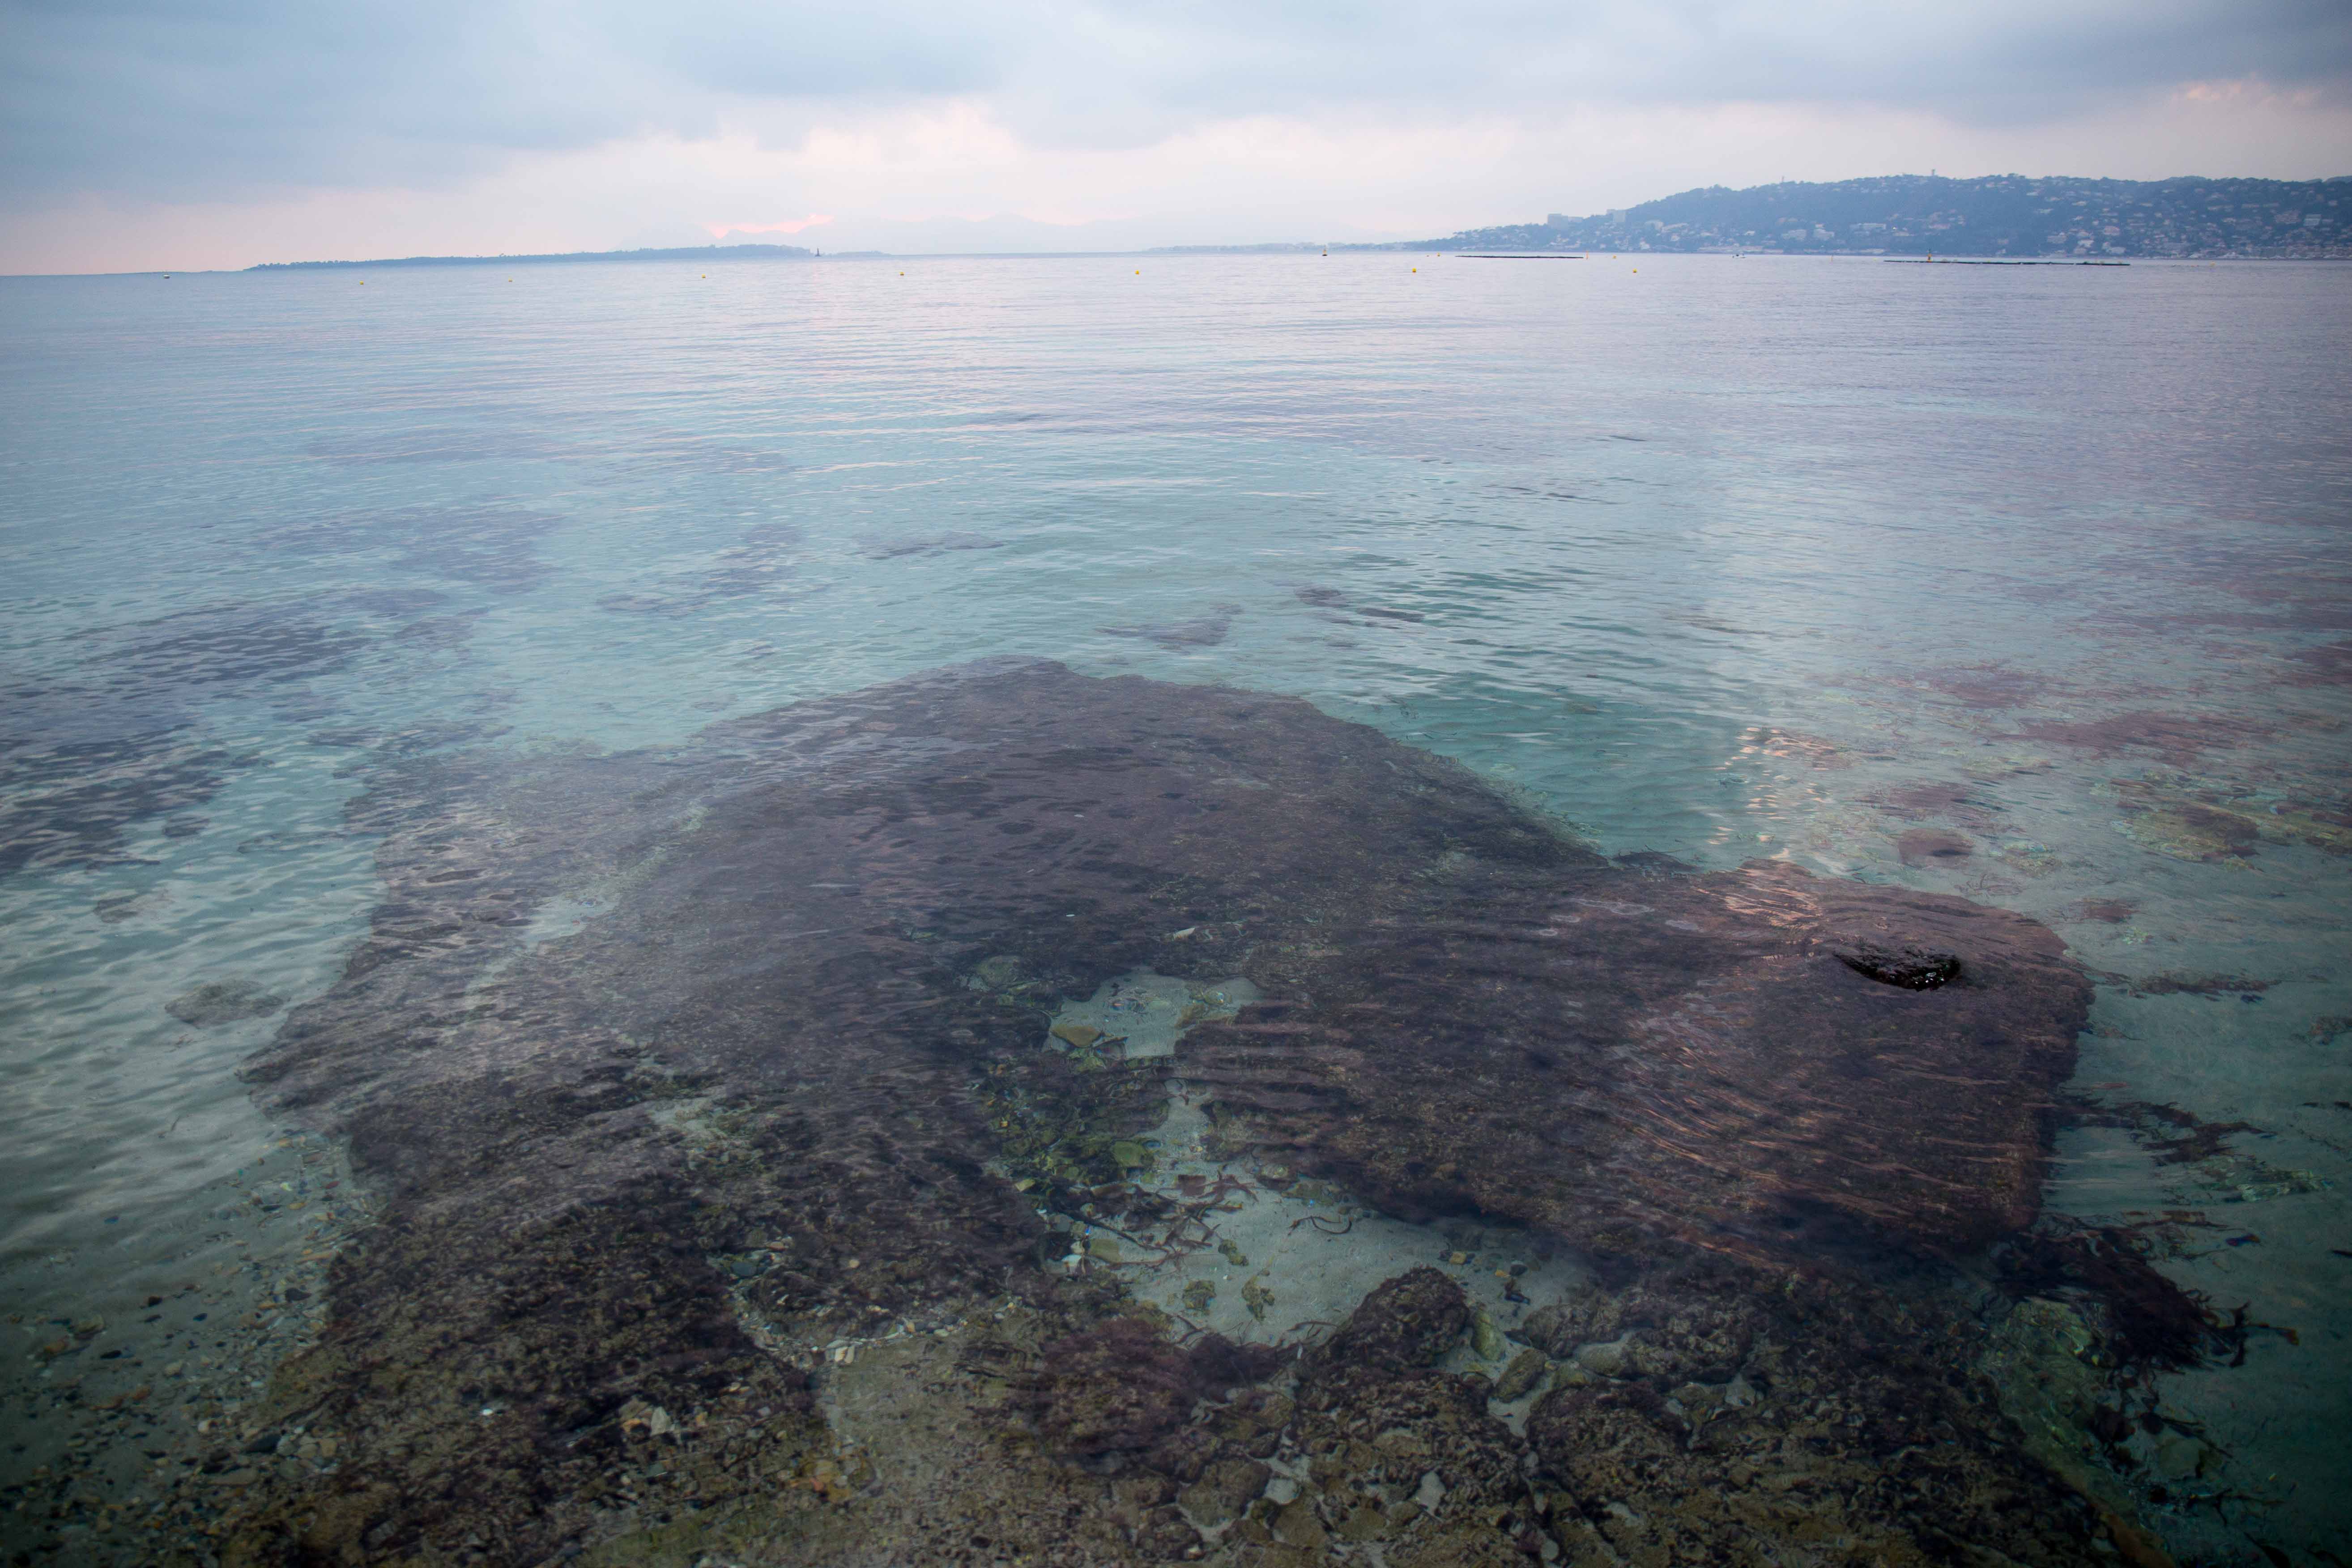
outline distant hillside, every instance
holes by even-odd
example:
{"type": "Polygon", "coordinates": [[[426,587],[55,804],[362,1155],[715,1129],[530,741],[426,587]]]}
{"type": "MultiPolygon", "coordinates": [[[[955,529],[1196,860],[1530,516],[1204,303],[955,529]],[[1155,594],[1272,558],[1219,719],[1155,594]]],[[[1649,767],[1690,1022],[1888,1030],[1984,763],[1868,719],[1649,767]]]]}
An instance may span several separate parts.
{"type": "Polygon", "coordinates": [[[1829,184],[1783,184],[1737,191],[1715,185],[1591,216],[1550,216],[1542,223],[1484,228],[1394,248],[1682,251],[1732,249],[1801,253],[1927,254],[2032,257],[2352,258],[2352,175],[2313,182],[2190,177],[2148,182],[2008,175],[1968,180],[1900,174],[1829,184]]]}
{"type": "Polygon", "coordinates": [[[740,245],[526,255],[415,257],[360,261],[309,261],[257,264],[247,270],[298,270],[366,268],[372,268],[610,261],[653,261],[734,259],[786,259],[812,258],[813,251],[803,247],[766,244],[740,245]]]}

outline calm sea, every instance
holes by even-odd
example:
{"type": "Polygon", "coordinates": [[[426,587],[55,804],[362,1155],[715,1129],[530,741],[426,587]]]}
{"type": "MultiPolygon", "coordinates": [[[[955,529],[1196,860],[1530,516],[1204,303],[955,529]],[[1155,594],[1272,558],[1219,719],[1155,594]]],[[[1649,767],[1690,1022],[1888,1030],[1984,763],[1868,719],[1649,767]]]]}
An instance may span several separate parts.
{"type": "MultiPolygon", "coordinates": [[[[143,1484],[131,1426],[81,1426],[57,1344],[89,1319],[133,1347],[147,1301],[190,1279],[282,1289],[303,1236],[253,1217],[362,1213],[341,1151],[265,1120],[236,1075],[283,1012],[332,984],[376,909],[373,845],[342,814],[387,760],[463,747],[553,755],[665,745],[720,720],[992,654],[1290,694],[1475,768],[1612,854],[1650,849],[1711,869],[1780,857],[1819,872],[1960,894],[2048,922],[2100,982],[2046,1206],[2094,1226],[2202,1214],[2156,1247],[2165,1274],[2260,1324],[2240,1363],[2169,1375],[2161,1394],[2209,1446],[2168,1535],[2218,1558],[2352,1538],[2341,1459],[2352,1442],[2352,273],[2320,266],[1951,267],[1727,257],[1535,262],[1377,255],[591,265],[0,281],[0,1296],[7,1355],[0,1484],[79,1465],[126,1498],[143,1484]]],[[[215,1402],[267,1374],[198,1344],[215,1402]]]]}

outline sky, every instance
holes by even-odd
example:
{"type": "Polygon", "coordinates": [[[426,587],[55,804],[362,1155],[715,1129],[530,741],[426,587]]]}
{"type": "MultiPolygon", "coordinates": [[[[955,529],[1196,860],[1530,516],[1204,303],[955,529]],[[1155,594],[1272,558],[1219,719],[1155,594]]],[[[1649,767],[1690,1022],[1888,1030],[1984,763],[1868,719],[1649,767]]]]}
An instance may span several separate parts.
{"type": "Polygon", "coordinates": [[[1061,0],[0,0],[0,273],[224,268],[272,260],[596,249],[746,240],[913,252],[1410,238],[1631,205],[1687,188],[1906,173],[2315,177],[2352,173],[2352,0],[1244,0],[1074,5],[1061,0]]]}

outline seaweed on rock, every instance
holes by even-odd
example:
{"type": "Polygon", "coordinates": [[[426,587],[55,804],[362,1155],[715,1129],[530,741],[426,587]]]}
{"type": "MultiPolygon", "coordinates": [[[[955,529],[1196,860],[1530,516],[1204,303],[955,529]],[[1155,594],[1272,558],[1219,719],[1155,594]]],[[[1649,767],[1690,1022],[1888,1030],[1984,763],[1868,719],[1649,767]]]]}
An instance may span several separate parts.
{"type": "Polygon", "coordinates": [[[335,988],[291,1014],[249,1074],[274,1106],[344,1135],[383,1192],[381,1225],[337,1265],[329,1332],[277,1375],[269,1404],[345,1436],[332,1474],[265,1480],[223,1526],[228,1562],[690,1561],[971,1561],[1024,1552],[1067,1562],[1320,1550],[1331,1539],[1386,1542],[1391,1563],[1517,1561],[1548,1533],[1574,1562],[1628,1514],[1699,1509],[1714,1522],[1643,1541],[1801,1541],[1832,1524],[1892,1544],[1994,1541],[2021,1563],[2088,1562],[2097,1521],[2013,1448],[1964,1373],[1982,1331],[1933,1290],[1895,1298],[1856,1259],[1961,1255],[2033,1220],[2052,1089],[2069,1074],[2088,987],[2042,926],[1953,898],[1820,879],[1772,863],[1705,875],[1613,864],[1568,841],[1455,765],[1290,700],[1006,659],[719,723],[675,752],[588,758],[416,757],[381,776],[353,814],[378,834],[386,900],[335,988]],[[1410,1217],[1475,1212],[1590,1258],[1632,1305],[1560,1304],[1539,1347],[1567,1357],[1610,1327],[1621,1358],[1601,1374],[1560,1361],[1523,1439],[1487,1410],[1486,1380],[1431,1364],[1473,1323],[1457,1286],[1429,1269],[1391,1280],[1304,1362],[1206,1342],[1183,1350],[1095,1277],[1066,1277],[1045,1214],[1135,1201],[1101,1154],[1140,1131],[1150,1079],[1041,1047],[1050,1005],[1141,967],[1202,984],[1244,975],[1265,999],[1186,1037],[1182,1079],[1214,1095],[1221,1142],[1410,1217]],[[1834,1510],[1790,1509],[1773,1479],[1835,1408],[1834,1510]],[[1861,944],[1950,956],[1945,984],[1882,984],[1841,960],[1861,944]],[[1638,1495],[1590,1466],[1658,1447],[1638,1495]],[[1278,1452],[1310,1479],[1259,1491],[1278,1452]]]}
{"type": "Polygon", "coordinates": [[[1185,1350],[1172,1345],[1155,1325],[1135,1316],[1117,1315],[1089,1330],[1064,1337],[1045,1346],[1032,1387],[1037,1429],[1054,1451],[1084,1458],[1150,1448],[1183,1426],[1199,1399],[1226,1397],[1234,1388],[1259,1382],[1275,1373],[1290,1355],[1269,1346],[1238,1346],[1214,1335],[1203,1336],[1185,1350]]]}

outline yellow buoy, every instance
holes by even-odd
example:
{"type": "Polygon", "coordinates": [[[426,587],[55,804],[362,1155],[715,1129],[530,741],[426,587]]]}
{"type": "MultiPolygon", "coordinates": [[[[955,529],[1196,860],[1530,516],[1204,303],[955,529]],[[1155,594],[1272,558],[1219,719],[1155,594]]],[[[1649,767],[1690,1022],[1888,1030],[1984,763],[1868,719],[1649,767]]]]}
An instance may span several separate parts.
{"type": "Polygon", "coordinates": [[[1417,274],[1417,267],[1411,268],[1411,271],[1417,274]]]}

